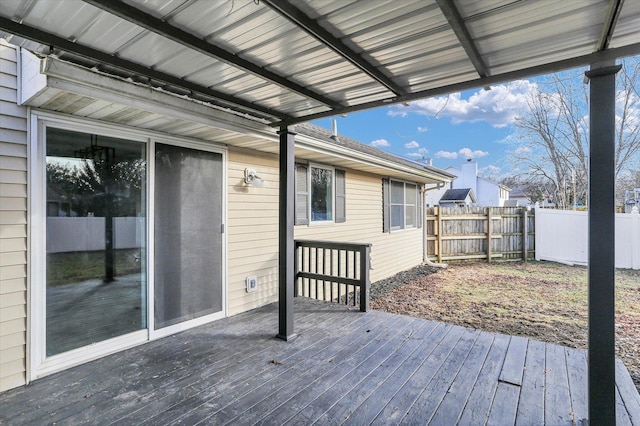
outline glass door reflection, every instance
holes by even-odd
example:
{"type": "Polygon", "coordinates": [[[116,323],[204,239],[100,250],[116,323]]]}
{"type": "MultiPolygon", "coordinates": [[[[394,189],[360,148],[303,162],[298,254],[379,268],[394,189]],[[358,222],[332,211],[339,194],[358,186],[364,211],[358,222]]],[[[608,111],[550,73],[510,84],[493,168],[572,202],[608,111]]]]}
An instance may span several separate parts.
{"type": "Polygon", "coordinates": [[[146,156],[144,143],[48,127],[46,134],[46,235],[46,355],[51,356],[146,328],[146,156]]]}

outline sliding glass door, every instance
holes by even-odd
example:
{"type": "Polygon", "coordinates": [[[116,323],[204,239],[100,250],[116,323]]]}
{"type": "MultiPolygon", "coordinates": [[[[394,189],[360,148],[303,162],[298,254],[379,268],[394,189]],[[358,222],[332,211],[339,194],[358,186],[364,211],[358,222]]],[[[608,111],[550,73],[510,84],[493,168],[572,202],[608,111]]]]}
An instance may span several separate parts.
{"type": "Polygon", "coordinates": [[[33,379],[88,360],[223,317],[225,313],[224,266],[224,150],[216,147],[185,141],[168,144],[156,142],[141,132],[128,132],[106,126],[97,128],[54,119],[40,121],[32,181],[34,198],[33,217],[42,217],[43,221],[34,221],[32,232],[32,247],[43,247],[32,252],[32,274],[34,285],[31,365],[33,379]]]}
{"type": "Polygon", "coordinates": [[[154,317],[156,330],[199,318],[223,312],[222,260],[223,168],[222,155],[218,153],[156,143],[155,147],[154,236],[154,317]]]}
{"type": "Polygon", "coordinates": [[[147,328],[146,295],[146,143],[92,134],[54,128],[46,128],[46,274],[46,356],[51,356],[147,328]]]}

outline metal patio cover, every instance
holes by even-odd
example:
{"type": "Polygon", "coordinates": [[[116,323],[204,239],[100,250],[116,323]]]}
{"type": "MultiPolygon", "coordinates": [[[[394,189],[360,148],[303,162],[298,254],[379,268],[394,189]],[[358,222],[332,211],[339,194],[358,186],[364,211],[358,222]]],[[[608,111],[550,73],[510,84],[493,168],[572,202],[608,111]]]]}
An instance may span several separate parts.
{"type": "Polygon", "coordinates": [[[269,124],[284,125],[433,96],[604,61],[640,53],[640,1],[606,0],[394,0],[124,0],[2,0],[0,7],[0,32],[12,42],[39,52],[194,98],[269,124]]]}

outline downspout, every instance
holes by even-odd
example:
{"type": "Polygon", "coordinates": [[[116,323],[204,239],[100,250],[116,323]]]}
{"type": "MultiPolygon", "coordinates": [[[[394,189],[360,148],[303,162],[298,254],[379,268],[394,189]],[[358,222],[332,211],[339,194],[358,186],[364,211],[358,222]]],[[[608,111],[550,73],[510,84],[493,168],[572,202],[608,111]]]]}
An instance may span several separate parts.
{"type": "Polygon", "coordinates": [[[431,188],[427,188],[424,185],[421,198],[422,206],[422,210],[424,213],[423,218],[419,219],[423,221],[423,263],[428,266],[433,267],[441,268],[445,268],[449,265],[442,263],[433,262],[428,258],[427,249],[427,236],[428,238],[426,219],[426,192],[430,190],[439,189],[443,186],[439,183],[436,187],[431,188]]]}

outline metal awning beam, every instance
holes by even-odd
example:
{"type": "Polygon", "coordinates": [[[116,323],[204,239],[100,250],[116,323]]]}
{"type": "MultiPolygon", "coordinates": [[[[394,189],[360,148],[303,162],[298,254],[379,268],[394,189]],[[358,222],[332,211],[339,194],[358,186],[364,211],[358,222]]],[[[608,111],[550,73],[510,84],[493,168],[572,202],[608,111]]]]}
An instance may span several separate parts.
{"type": "Polygon", "coordinates": [[[269,82],[333,108],[342,106],[341,104],[327,97],[300,85],[280,75],[270,71],[248,60],[242,58],[220,47],[214,45],[166,22],[118,0],[82,0],[89,4],[121,18],[191,49],[213,58],[220,60],[234,67],[239,68],[269,82]]]}
{"type": "MultiPolygon", "coordinates": [[[[640,54],[640,43],[606,50],[568,59],[517,70],[444,86],[437,87],[405,95],[350,106],[330,111],[297,117],[286,120],[286,124],[290,125],[333,116],[340,115],[407,102],[483,87],[506,82],[560,71],[618,58],[640,54]]],[[[283,122],[271,123],[271,126],[278,127],[283,122]]]]}
{"type": "Polygon", "coordinates": [[[347,60],[362,71],[395,94],[396,96],[408,93],[407,91],[355,52],[339,39],[334,36],[315,21],[309,17],[296,7],[285,1],[273,0],[263,0],[261,1],[279,13],[297,26],[347,60]]]}
{"type": "Polygon", "coordinates": [[[198,85],[183,79],[150,68],[140,64],[117,57],[81,44],[72,42],[56,35],[22,24],[0,16],[0,30],[13,34],[19,37],[37,42],[46,46],[50,46],[83,58],[110,66],[169,85],[212,98],[220,102],[220,107],[236,109],[264,120],[271,120],[276,117],[282,120],[292,119],[287,115],[210,88],[198,85]]]}
{"type": "Polygon", "coordinates": [[[482,78],[489,76],[489,72],[472,38],[465,25],[462,17],[453,3],[449,0],[436,0],[438,5],[461,44],[470,60],[474,66],[478,75],[482,78]]]}
{"type": "Polygon", "coordinates": [[[609,6],[606,14],[597,45],[597,51],[602,51],[608,49],[611,38],[613,35],[624,1],[625,0],[610,0],[609,6]]]}

